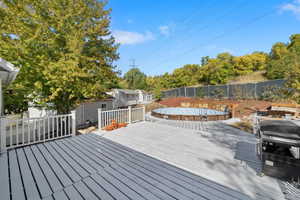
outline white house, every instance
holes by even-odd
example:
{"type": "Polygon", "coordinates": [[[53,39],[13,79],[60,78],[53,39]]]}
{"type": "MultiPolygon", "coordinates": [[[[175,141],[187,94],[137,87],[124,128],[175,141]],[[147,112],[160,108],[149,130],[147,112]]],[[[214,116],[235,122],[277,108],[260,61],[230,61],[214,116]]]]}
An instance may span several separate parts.
{"type": "Polygon", "coordinates": [[[0,115],[4,114],[3,113],[3,100],[2,87],[5,86],[9,85],[15,78],[17,75],[19,70],[18,69],[14,67],[14,65],[1,58],[0,59],[0,115]]]}
{"type": "Polygon", "coordinates": [[[141,90],[137,90],[119,89],[113,89],[112,91],[107,93],[108,94],[114,97],[114,107],[117,108],[123,107],[132,106],[139,104],[144,104],[152,102],[152,94],[146,92],[141,90]]]}

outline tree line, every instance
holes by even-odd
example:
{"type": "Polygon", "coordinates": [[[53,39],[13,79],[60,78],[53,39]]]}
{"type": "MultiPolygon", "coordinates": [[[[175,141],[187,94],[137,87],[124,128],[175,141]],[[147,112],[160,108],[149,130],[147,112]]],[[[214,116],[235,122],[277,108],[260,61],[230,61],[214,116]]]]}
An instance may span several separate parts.
{"type": "Polygon", "coordinates": [[[300,34],[295,34],[290,36],[289,42],[285,43],[279,42],[274,44],[269,53],[261,52],[253,52],[253,53],[240,56],[235,56],[227,52],[218,54],[214,59],[207,56],[201,58],[200,64],[187,64],[182,67],[176,69],[171,73],[165,73],[161,75],[153,76],[147,76],[137,68],[130,69],[125,75],[123,79],[126,83],[121,86],[133,89],[142,89],[154,92],[158,96],[161,90],[188,86],[203,85],[209,85],[226,84],[231,80],[239,76],[250,74],[254,72],[261,71],[266,78],[270,80],[275,79],[289,79],[288,84],[295,88],[300,84],[295,78],[300,69],[300,34]]]}
{"type": "Polygon", "coordinates": [[[242,56],[234,56],[229,53],[220,53],[215,58],[203,57],[199,64],[188,64],[176,69],[171,73],[167,73],[157,76],[148,76],[136,68],[131,69],[123,76],[113,63],[120,57],[117,51],[119,46],[112,35],[110,29],[110,17],[111,9],[107,8],[107,1],[95,0],[56,0],[22,1],[0,0],[0,57],[12,63],[20,69],[19,73],[14,83],[4,89],[5,113],[21,113],[27,110],[29,103],[56,110],[60,113],[68,113],[77,105],[88,99],[101,99],[107,97],[106,92],[113,88],[143,89],[154,93],[159,97],[161,91],[165,89],[174,88],[185,86],[209,84],[224,84],[234,77],[251,73],[257,71],[265,71],[265,76],[270,79],[287,78],[291,87],[300,89],[300,69],[299,65],[300,53],[300,34],[291,35],[289,43],[278,43],[274,44],[270,53],[256,52],[242,56]]]}

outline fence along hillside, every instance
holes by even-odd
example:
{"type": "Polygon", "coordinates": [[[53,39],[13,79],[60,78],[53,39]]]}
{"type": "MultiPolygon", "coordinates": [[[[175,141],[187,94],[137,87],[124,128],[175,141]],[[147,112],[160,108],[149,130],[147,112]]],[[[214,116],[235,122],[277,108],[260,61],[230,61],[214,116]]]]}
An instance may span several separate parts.
{"type": "Polygon", "coordinates": [[[184,87],[167,90],[162,92],[163,98],[176,97],[193,97],[214,98],[218,98],[241,99],[259,99],[263,97],[267,92],[271,92],[285,87],[284,85],[287,80],[278,79],[277,80],[273,80],[261,82],[253,83],[237,84],[215,85],[211,85],[195,87],[184,87]]]}

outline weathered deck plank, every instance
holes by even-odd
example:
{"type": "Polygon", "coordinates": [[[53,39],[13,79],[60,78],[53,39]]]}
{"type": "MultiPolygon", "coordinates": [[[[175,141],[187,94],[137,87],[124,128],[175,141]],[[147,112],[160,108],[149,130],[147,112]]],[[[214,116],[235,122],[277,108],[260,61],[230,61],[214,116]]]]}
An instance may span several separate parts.
{"type": "Polygon", "coordinates": [[[80,194],[85,200],[95,200],[99,199],[84,183],[80,181],[80,182],[75,183],[74,186],[80,194]]]}
{"type": "Polygon", "coordinates": [[[40,197],[39,192],[36,186],[35,181],[32,175],[29,165],[28,165],[24,151],[24,149],[20,148],[16,150],[17,152],[21,174],[23,180],[23,184],[24,186],[27,199],[39,199],[40,197]]]}
{"type": "Polygon", "coordinates": [[[74,168],[60,155],[59,154],[56,149],[54,149],[51,145],[52,142],[48,143],[45,143],[44,145],[49,152],[57,162],[60,166],[68,175],[72,180],[72,182],[76,182],[80,180],[81,180],[81,178],[79,174],[75,172],[74,168]]]}
{"type": "MultiPolygon", "coordinates": [[[[140,159],[134,154],[130,152],[123,153],[122,149],[119,147],[115,145],[116,146],[112,146],[106,145],[109,143],[107,142],[102,142],[98,144],[99,148],[103,148],[107,149],[111,154],[112,152],[122,155],[119,157],[125,157],[129,155],[131,156],[129,157],[128,157],[136,167],[148,170],[157,175],[165,178],[172,181],[172,182],[177,183],[183,187],[187,187],[190,191],[200,194],[198,195],[203,195],[203,197],[213,199],[231,199],[233,196],[225,193],[221,191],[214,189],[213,189],[205,184],[197,182],[196,181],[192,179],[188,179],[187,177],[183,176],[179,173],[174,173],[172,170],[164,168],[159,165],[155,165],[151,162],[147,162],[147,159],[140,159]]],[[[238,199],[242,198],[246,199],[248,197],[239,195],[239,196],[235,197],[238,199]]]]}
{"type": "Polygon", "coordinates": [[[12,199],[39,199],[58,200],[69,199],[88,200],[86,199],[125,200],[190,200],[194,199],[201,200],[227,200],[250,199],[249,197],[180,169],[170,165],[98,136],[92,134],[90,135],[84,135],[20,148],[16,150],[9,150],[8,153],[0,155],[0,185],[1,199],[9,200],[12,199]]]}
{"type": "Polygon", "coordinates": [[[75,186],[70,186],[64,189],[64,190],[67,195],[69,199],[74,200],[72,199],[77,200],[84,200],[80,194],[74,187],[75,186]]]}
{"type": "MultiPolygon", "coordinates": [[[[198,187],[202,190],[206,191],[206,190],[218,196],[224,198],[229,197],[227,198],[246,199],[250,199],[250,197],[239,192],[223,186],[219,184],[206,179],[176,167],[160,161],[156,159],[144,154],[119,144],[93,134],[88,136],[94,137],[99,139],[100,145],[106,148],[110,151],[116,151],[120,153],[125,153],[122,155],[131,155],[131,158],[142,162],[153,169],[157,168],[159,172],[160,171],[166,173],[170,173],[177,177],[198,187]]],[[[96,139],[93,140],[97,141],[96,139]]]]}
{"type": "Polygon", "coordinates": [[[46,179],[37,162],[30,148],[31,147],[25,147],[24,150],[28,160],[31,170],[36,182],[36,184],[39,189],[42,198],[46,197],[52,194],[52,191],[46,179]]]}
{"type": "Polygon", "coordinates": [[[8,168],[9,170],[8,164],[8,160],[7,153],[3,153],[0,157],[0,187],[1,185],[0,189],[1,199],[5,200],[9,200],[10,198],[10,192],[9,185],[10,187],[9,180],[9,173],[8,168]]]}
{"type": "Polygon", "coordinates": [[[25,200],[25,195],[22,180],[21,174],[19,170],[19,165],[17,157],[16,152],[15,150],[10,150],[9,153],[10,174],[10,180],[11,192],[12,200],[25,200]]]}
{"type": "Polygon", "coordinates": [[[48,182],[53,192],[55,192],[63,189],[63,185],[60,182],[57,176],[54,172],[51,167],[47,162],[37,147],[38,146],[32,145],[34,146],[30,146],[33,153],[38,162],[40,167],[48,182]]]}
{"type": "Polygon", "coordinates": [[[46,149],[43,144],[40,144],[36,146],[38,147],[38,148],[44,157],[47,161],[47,162],[51,167],[54,172],[59,179],[61,183],[64,187],[71,185],[72,183],[71,179],[68,176],[60,166],[46,149]]]}
{"type": "Polygon", "coordinates": [[[110,200],[114,200],[114,198],[106,191],[97,183],[90,177],[89,177],[85,179],[84,178],[84,182],[92,192],[96,194],[100,199],[110,200]]]}

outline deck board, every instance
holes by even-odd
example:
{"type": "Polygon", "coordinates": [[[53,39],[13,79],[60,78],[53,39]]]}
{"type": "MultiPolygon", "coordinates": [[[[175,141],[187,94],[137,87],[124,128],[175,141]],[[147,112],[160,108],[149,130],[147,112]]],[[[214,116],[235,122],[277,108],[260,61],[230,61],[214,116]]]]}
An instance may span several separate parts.
{"type": "MultiPolygon", "coordinates": [[[[232,190],[219,184],[206,179],[176,167],[160,161],[156,159],[133,150],[129,148],[101,137],[101,140],[97,140],[104,147],[111,150],[121,152],[125,152],[125,154],[130,154],[132,158],[136,159],[136,160],[144,162],[144,164],[154,169],[156,168],[160,171],[162,171],[165,173],[172,173],[177,177],[185,181],[189,182],[198,187],[202,190],[207,190],[214,194],[218,194],[223,198],[227,196],[231,199],[233,197],[237,199],[250,199],[248,196],[234,190],[232,190]]],[[[99,138],[100,137],[91,133],[91,137],[99,138]]]]}
{"type": "Polygon", "coordinates": [[[38,187],[42,198],[46,197],[52,194],[52,191],[45,177],[36,160],[30,148],[31,147],[25,147],[24,150],[27,157],[28,161],[29,164],[36,182],[36,184],[38,187]]]}
{"type": "Polygon", "coordinates": [[[18,149],[17,150],[17,154],[19,162],[20,170],[22,175],[23,183],[24,186],[27,199],[39,199],[40,197],[39,192],[35,183],[35,181],[32,175],[29,165],[28,165],[24,151],[25,150],[20,148],[18,149]]]}
{"type": "Polygon", "coordinates": [[[95,194],[101,199],[110,200],[114,200],[114,199],[108,192],[103,189],[103,187],[96,182],[90,177],[89,177],[85,179],[84,182],[94,194],[95,194]]]}
{"type": "Polygon", "coordinates": [[[54,172],[59,179],[61,183],[64,187],[71,185],[72,183],[71,179],[68,176],[60,166],[55,160],[52,156],[46,149],[43,144],[39,144],[38,147],[44,157],[47,161],[47,162],[51,167],[54,172]]]}
{"type": "Polygon", "coordinates": [[[1,156],[0,157],[0,187],[1,185],[0,189],[1,199],[5,200],[9,200],[10,199],[9,178],[9,173],[8,168],[9,170],[8,164],[8,160],[7,153],[5,153],[1,156]]]}
{"type": "Polygon", "coordinates": [[[32,145],[34,146],[30,146],[33,153],[38,162],[40,167],[48,182],[53,192],[55,192],[63,189],[63,185],[60,182],[57,176],[54,172],[51,167],[47,162],[37,147],[38,146],[32,145]]]}
{"type": "Polygon", "coordinates": [[[75,186],[70,186],[64,189],[64,190],[67,195],[69,199],[74,200],[72,199],[77,200],[84,200],[80,194],[74,187],[75,186]]]}
{"type": "Polygon", "coordinates": [[[210,181],[168,164],[93,134],[89,134],[33,145],[12,150],[0,155],[0,185],[1,199],[9,200],[14,199],[41,199],[56,200],[71,199],[86,200],[90,199],[121,200],[187,200],[195,199],[200,200],[251,200],[248,196],[210,181]]]}
{"type": "MultiPolygon", "coordinates": [[[[231,199],[233,195],[228,195],[225,193],[221,191],[217,190],[215,190],[205,184],[201,183],[198,182],[192,179],[188,179],[188,178],[178,173],[174,173],[172,170],[166,169],[157,165],[153,165],[153,163],[149,162],[144,162],[147,160],[143,159],[139,159],[136,155],[129,152],[126,153],[132,156],[129,158],[131,159],[133,164],[139,168],[143,168],[151,171],[159,176],[164,177],[169,180],[170,180],[175,183],[182,185],[182,187],[188,187],[191,191],[199,194],[206,198],[213,199],[231,199]]],[[[113,149],[111,146],[107,146],[107,142],[102,142],[104,143],[99,144],[99,148],[103,147],[101,148],[109,149],[110,152],[116,152],[121,155],[124,156],[126,155],[125,153],[121,153],[122,149],[114,147],[113,149]]],[[[238,196],[237,199],[241,198],[241,196],[238,196]]],[[[242,198],[247,198],[243,196],[242,198]]]]}
{"type": "Polygon", "coordinates": [[[71,157],[66,153],[54,142],[53,142],[49,145],[51,145],[53,149],[55,149],[66,162],[67,163],[68,163],[81,178],[85,178],[85,177],[89,176],[89,173],[74,160],[75,159],[71,157]]]}
{"type": "Polygon", "coordinates": [[[70,178],[71,178],[72,182],[76,182],[80,180],[81,180],[81,178],[79,174],[74,170],[73,166],[72,166],[64,159],[68,159],[60,155],[58,151],[52,147],[51,143],[45,143],[44,145],[49,152],[57,162],[60,166],[66,173],[70,178]]]}
{"type": "Polygon", "coordinates": [[[22,179],[19,169],[19,165],[17,157],[16,152],[15,150],[10,150],[9,153],[10,172],[10,180],[11,192],[11,196],[13,200],[21,200],[25,199],[25,195],[23,186],[22,179]]]}

